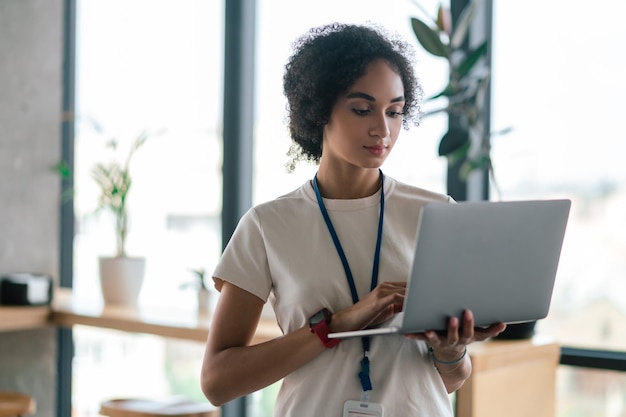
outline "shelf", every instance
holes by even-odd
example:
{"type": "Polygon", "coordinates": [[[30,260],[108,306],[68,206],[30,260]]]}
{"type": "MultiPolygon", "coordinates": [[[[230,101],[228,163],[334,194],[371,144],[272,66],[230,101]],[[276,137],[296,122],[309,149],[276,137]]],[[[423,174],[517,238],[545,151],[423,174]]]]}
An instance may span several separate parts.
{"type": "MultiPolygon", "coordinates": [[[[212,315],[189,308],[176,308],[169,306],[157,306],[141,305],[136,308],[117,306],[106,306],[101,303],[88,300],[76,299],[70,289],[58,288],[55,292],[54,299],[51,306],[0,306],[0,332],[14,331],[45,327],[51,325],[70,327],[74,325],[84,325],[137,333],[148,333],[164,337],[206,342],[212,315]]],[[[269,340],[283,334],[274,320],[263,318],[259,324],[252,342],[254,344],[269,340]]]]}
{"type": "MultiPolygon", "coordinates": [[[[160,306],[140,305],[136,308],[120,306],[107,306],[97,302],[76,299],[69,289],[58,289],[55,294],[51,317],[53,323],[60,326],[69,327],[76,325],[84,325],[112,329],[121,331],[152,334],[164,337],[206,342],[211,320],[211,315],[207,313],[198,313],[197,309],[185,308],[176,308],[169,306],[160,306]]],[[[253,344],[272,339],[282,334],[274,320],[261,319],[252,342],[253,344]]]]}
{"type": "Polygon", "coordinates": [[[24,330],[43,327],[49,324],[49,318],[51,311],[50,306],[0,306],[0,332],[24,330]]]}

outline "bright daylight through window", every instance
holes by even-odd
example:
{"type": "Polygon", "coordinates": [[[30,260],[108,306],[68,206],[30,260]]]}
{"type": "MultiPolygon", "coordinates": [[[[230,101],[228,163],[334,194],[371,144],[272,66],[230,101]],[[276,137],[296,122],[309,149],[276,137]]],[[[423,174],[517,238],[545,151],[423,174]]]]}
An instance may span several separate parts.
{"type": "MultiPolygon", "coordinates": [[[[194,291],[180,287],[195,278],[191,270],[212,268],[221,251],[221,139],[223,48],[223,12],[221,2],[197,0],[115,0],[109,1],[77,0],[77,76],[75,162],[75,208],[77,224],[74,246],[74,292],[80,299],[99,303],[98,257],[114,255],[113,219],[106,212],[92,213],[98,202],[98,190],[90,172],[96,163],[107,162],[111,151],[104,145],[113,137],[119,141],[120,153],[124,157],[131,142],[145,130],[150,137],[133,157],[130,168],[133,183],[128,198],[129,219],[127,245],[128,255],[146,257],[146,272],[139,300],[153,305],[196,306],[194,291]]],[[[73,408],[79,417],[97,415],[100,400],[117,397],[165,398],[169,395],[183,395],[204,401],[198,381],[203,345],[138,334],[122,333],[87,327],[75,326],[75,354],[73,365],[73,408]]]]}
{"type": "MultiPolygon", "coordinates": [[[[573,201],[549,316],[537,324],[538,332],[555,336],[561,345],[606,350],[626,351],[626,233],[626,142],[619,132],[623,131],[623,99],[626,93],[626,28],[622,22],[626,4],[612,0],[594,2],[548,1],[533,0],[521,2],[494,1],[493,100],[493,128],[513,127],[511,134],[493,139],[496,178],[505,199],[546,198],[566,197],[573,201]]],[[[563,366],[559,369],[558,390],[558,416],[626,416],[626,377],[624,373],[563,366]]]]}

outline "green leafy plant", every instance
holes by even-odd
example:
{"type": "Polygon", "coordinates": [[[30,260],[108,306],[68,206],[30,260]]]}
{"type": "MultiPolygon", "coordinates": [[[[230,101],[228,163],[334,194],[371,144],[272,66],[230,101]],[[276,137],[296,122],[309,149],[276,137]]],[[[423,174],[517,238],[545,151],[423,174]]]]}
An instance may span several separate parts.
{"type": "MultiPolygon", "coordinates": [[[[416,17],[410,17],[412,28],[420,45],[431,55],[447,60],[449,69],[449,81],[442,91],[426,100],[430,101],[444,97],[448,99],[445,105],[425,112],[424,117],[445,111],[455,121],[439,141],[438,154],[447,158],[452,162],[464,160],[460,170],[461,179],[466,180],[470,172],[476,169],[487,169],[494,183],[493,167],[491,157],[491,137],[506,133],[511,129],[505,129],[499,132],[485,132],[481,122],[481,117],[484,112],[489,87],[490,71],[485,59],[490,45],[485,41],[474,47],[467,47],[469,30],[479,5],[477,1],[471,1],[462,11],[453,29],[450,9],[440,4],[436,18],[425,21],[416,17]],[[478,147],[471,145],[477,143],[478,147]]],[[[426,16],[429,16],[420,5],[416,3],[426,16]]]]}
{"type": "MultiPolygon", "coordinates": [[[[128,232],[128,212],[127,201],[133,183],[130,168],[131,162],[138,149],[142,147],[151,135],[144,130],[134,140],[125,158],[121,161],[115,160],[104,163],[96,163],[91,172],[91,176],[99,187],[98,205],[94,212],[107,211],[113,214],[115,223],[116,248],[115,257],[127,257],[126,244],[128,232]]],[[[55,169],[64,179],[71,176],[72,169],[64,160],[56,165],[55,169]]],[[[106,142],[106,148],[114,152],[118,150],[119,142],[117,138],[113,137],[106,142]]],[[[92,120],[92,124],[98,133],[102,133],[102,129],[92,120]]]]}
{"type": "Polygon", "coordinates": [[[195,279],[191,281],[186,282],[181,285],[181,289],[188,288],[192,288],[200,290],[207,290],[209,289],[206,283],[206,269],[202,268],[197,269],[188,269],[193,275],[195,279]]]}
{"type": "MultiPolygon", "coordinates": [[[[126,240],[128,232],[128,219],[127,198],[132,185],[132,178],[129,170],[131,161],[137,150],[143,146],[148,137],[147,133],[143,132],[135,139],[125,160],[123,163],[113,162],[107,164],[101,163],[96,164],[92,171],[92,177],[100,188],[99,204],[96,211],[103,210],[107,210],[114,214],[115,220],[116,248],[116,257],[126,256],[126,240]]],[[[118,142],[113,138],[107,145],[113,149],[117,148],[118,142]]]]}

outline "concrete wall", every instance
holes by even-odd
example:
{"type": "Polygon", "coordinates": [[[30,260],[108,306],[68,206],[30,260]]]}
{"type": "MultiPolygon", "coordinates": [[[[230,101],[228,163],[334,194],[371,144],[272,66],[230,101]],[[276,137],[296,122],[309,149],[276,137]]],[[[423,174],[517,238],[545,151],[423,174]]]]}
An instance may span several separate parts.
{"type": "MultiPolygon", "coordinates": [[[[63,9],[63,0],[0,0],[0,274],[15,271],[30,271],[49,274],[58,281],[59,259],[59,178],[50,168],[60,159],[61,139],[63,9]]],[[[0,333],[0,389],[12,389],[27,392],[35,397],[38,407],[37,416],[54,416],[56,412],[56,331],[53,327],[34,330],[0,333]]]]}

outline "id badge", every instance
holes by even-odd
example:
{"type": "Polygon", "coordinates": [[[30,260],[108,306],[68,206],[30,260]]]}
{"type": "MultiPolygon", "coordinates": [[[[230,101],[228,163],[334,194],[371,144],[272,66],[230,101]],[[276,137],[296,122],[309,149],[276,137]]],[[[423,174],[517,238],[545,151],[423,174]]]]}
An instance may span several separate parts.
{"type": "Polygon", "coordinates": [[[353,400],[349,400],[344,403],[343,413],[343,417],[383,417],[384,413],[382,404],[369,402],[365,403],[360,401],[353,400]]]}

